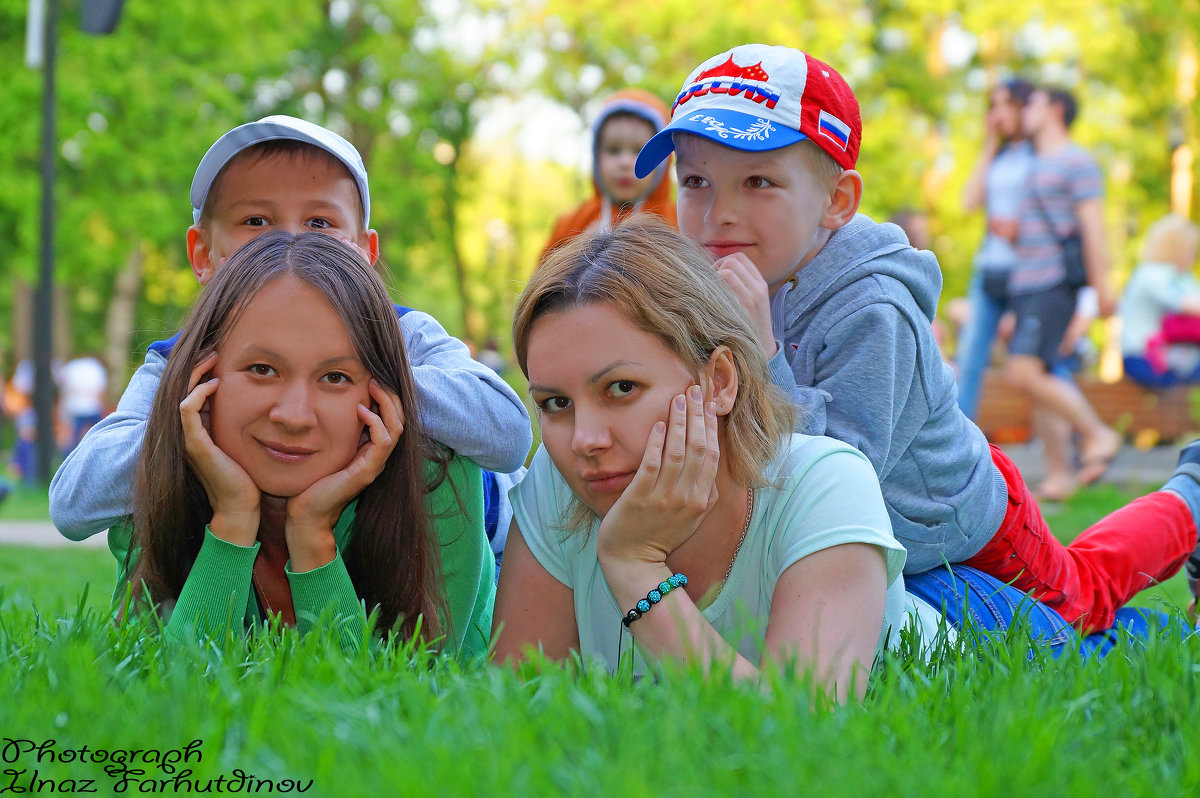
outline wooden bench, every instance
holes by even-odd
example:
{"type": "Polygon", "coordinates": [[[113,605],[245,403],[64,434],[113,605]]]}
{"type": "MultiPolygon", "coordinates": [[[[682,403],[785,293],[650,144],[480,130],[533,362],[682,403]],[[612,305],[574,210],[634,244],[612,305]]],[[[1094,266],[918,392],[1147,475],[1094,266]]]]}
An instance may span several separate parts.
{"type": "MultiPolygon", "coordinates": [[[[1195,437],[1200,425],[1200,388],[1178,387],[1162,390],[1150,390],[1128,379],[1113,383],[1103,383],[1093,378],[1080,378],[1078,384],[1088,401],[1105,422],[1122,432],[1128,440],[1145,447],[1163,443],[1173,443],[1186,436],[1195,437]]],[[[1030,437],[1030,403],[1027,397],[1007,384],[1002,369],[988,369],[981,391],[978,424],[990,441],[998,444],[1027,442],[1030,437]]]]}

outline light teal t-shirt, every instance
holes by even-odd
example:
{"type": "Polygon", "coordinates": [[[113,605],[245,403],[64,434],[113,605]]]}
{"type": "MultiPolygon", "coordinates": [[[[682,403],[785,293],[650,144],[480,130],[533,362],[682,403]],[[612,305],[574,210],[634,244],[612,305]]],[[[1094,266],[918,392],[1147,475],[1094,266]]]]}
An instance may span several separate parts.
{"type": "MultiPolygon", "coordinates": [[[[857,450],[833,439],[794,434],[765,472],[772,486],[756,488],[752,520],[725,587],[702,614],[750,662],[759,663],[775,584],[787,568],[809,554],[845,543],[866,543],[878,547],[886,560],[889,588],[880,645],[891,627],[899,627],[905,613],[906,596],[901,575],[906,551],[893,535],[876,475],[869,461],[857,450]]],[[[607,584],[598,561],[596,540],[599,518],[584,532],[569,535],[560,526],[572,493],[543,448],[539,448],[524,479],[510,491],[514,517],[531,552],[548,573],[572,590],[581,651],[585,658],[603,658],[610,671],[616,669],[621,620],[626,609],[618,606],[607,584]]],[[[647,672],[645,662],[635,653],[635,671],[647,672]]],[[[622,646],[629,651],[632,637],[626,632],[622,646]]]]}

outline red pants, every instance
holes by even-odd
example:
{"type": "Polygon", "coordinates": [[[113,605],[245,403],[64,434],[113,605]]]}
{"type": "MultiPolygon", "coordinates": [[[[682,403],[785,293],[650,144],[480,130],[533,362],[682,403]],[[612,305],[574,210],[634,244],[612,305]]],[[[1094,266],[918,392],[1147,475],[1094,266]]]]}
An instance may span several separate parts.
{"type": "Polygon", "coordinates": [[[1051,533],[1038,506],[1013,462],[998,447],[991,445],[992,458],[1008,487],[1008,507],[1000,529],[981,551],[964,563],[1029,592],[1087,634],[1111,627],[1115,611],[1142,590],[1177,573],[1197,545],[1197,529],[1188,505],[1176,494],[1159,491],[1140,498],[1105,517],[1079,535],[1069,546],[1059,542],[1051,533]]]}

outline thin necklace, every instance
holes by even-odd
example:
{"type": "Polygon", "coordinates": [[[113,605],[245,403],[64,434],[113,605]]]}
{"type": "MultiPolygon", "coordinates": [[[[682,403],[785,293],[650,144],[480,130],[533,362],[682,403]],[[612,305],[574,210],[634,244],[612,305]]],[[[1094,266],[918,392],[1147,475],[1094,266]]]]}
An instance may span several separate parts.
{"type": "Polygon", "coordinates": [[[754,505],[754,493],[752,487],[747,487],[747,509],[743,528],[737,546],[728,566],[722,581],[722,588],[729,578],[734,564],[739,553],[746,538],[750,524],[754,505]]]}
{"type": "Polygon", "coordinates": [[[268,617],[274,611],[270,604],[266,593],[263,589],[254,570],[252,568],[252,582],[256,588],[259,595],[266,609],[268,617]]]}

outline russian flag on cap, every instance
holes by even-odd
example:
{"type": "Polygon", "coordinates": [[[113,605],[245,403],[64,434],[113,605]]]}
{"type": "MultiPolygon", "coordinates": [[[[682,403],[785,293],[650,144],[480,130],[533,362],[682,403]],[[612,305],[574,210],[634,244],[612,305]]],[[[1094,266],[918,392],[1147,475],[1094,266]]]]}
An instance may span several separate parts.
{"type": "Polygon", "coordinates": [[[851,130],[849,126],[833,115],[821,110],[819,116],[819,123],[818,128],[820,133],[834,142],[844,152],[848,147],[851,130]]]}

